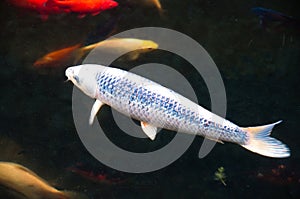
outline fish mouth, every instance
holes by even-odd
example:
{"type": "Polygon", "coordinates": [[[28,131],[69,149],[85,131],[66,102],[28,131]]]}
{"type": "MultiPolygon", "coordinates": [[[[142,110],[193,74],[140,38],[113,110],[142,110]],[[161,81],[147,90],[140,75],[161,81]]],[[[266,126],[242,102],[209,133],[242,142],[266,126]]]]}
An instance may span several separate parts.
{"type": "Polygon", "coordinates": [[[67,81],[71,80],[74,84],[78,84],[79,82],[79,78],[78,76],[81,69],[81,66],[74,66],[67,68],[65,72],[65,75],[67,78],[66,82],[67,81]]]}
{"type": "Polygon", "coordinates": [[[66,80],[71,80],[71,75],[75,73],[74,72],[72,68],[67,68],[65,72],[65,76],[69,79],[66,80]]]}
{"type": "Polygon", "coordinates": [[[70,67],[68,68],[67,68],[65,72],[65,76],[67,77],[67,81],[66,79],[65,82],[72,81],[74,78],[75,72],[73,68],[74,67],[70,67]]]}

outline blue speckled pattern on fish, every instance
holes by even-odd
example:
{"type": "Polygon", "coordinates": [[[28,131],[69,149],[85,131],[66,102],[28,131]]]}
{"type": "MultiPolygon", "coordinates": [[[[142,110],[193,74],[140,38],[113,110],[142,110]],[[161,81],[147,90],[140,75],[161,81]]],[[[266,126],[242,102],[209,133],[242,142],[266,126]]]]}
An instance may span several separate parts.
{"type": "MultiPolygon", "coordinates": [[[[216,140],[219,139],[226,141],[236,142],[244,145],[247,141],[247,134],[241,130],[235,125],[225,120],[223,125],[211,121],[212,113],[204,115],[193,109],[194,106],[190,106],[180,101],[178,95],[173,91],[161,86],[156,83],[134,74],[125,72],[123,73],[124,77],[123,78],[117,77],[115,71],[120,69],[111,68],[111,69],[97,74],[96,77],[100,101],[113,107],[117,110],[131,117],[151,124],[158,127],[176,131],[179,129],[187,133],[192,133],[210,137],[216,140]],[[161,87],[161,91],[155,88],[161,87]]],[[[197,105],[199,110],[203,108],[197,105]]]]}

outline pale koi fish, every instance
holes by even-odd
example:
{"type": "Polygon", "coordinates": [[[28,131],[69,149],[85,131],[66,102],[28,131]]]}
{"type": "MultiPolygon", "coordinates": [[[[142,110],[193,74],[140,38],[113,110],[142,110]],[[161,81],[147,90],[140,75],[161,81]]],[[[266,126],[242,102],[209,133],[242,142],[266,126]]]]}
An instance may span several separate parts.
{"type": "Polygon", "coordinates": [[[0,185],[6,187],[8,191],[11,191],[22,198],[31,199],[87,199],[87,196],[79,193],[67,191],[61,191],[51,186],[44,180],[32,171],[25,167],[21,165],[11,162],[0,162],[0,185]]]}
{"type": "Polygon", "coordinates": [[[277,158],[290,157],[290,151],[288,147],[280,141],[270,136],[270,133],[275,125],[281,122],[281,121],[266,125],[260,126],[243,128],[225,119],[214,114],[172,90],[141,76],[119,69],[92,64],[86,64],[67,68],[65,74],[74,84],[87,95],[96,100],[92,108],[90,116],[89,123],[92,124],[95,117],[102,105],[106,104],[126,115],[137,120],[141,121],[141,126],[144,132],[151,140],[155,139],[157,132],[157,128],[163,128],[184,133],[200,135],[219,142],[225,141],[236,143],[251,151],[265,156],[277,158]]]}

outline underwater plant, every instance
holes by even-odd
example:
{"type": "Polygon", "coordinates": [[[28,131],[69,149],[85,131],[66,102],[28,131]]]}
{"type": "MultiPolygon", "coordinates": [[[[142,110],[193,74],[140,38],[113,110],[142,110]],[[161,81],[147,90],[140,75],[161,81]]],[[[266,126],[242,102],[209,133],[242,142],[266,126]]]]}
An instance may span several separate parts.
{"type": "Polygon", "coordinates": [[[226,181],[226,176],[224,167],[219,167],[217,171],[215,173],[215,177],[214,179],[221,182],[224,186],[226,186],[225,179],[226,181]]]}

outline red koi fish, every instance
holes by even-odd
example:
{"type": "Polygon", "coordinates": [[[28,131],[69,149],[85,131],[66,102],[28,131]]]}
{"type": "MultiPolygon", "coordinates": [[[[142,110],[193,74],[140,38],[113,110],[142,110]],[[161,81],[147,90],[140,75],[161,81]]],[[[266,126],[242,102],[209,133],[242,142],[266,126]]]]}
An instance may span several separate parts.
{"type": "Polygon", "coordinates": [[[122,179],[118,177],[110,177],[109,175],[102,172],[94,172],[93,170],[89,170],[81,168],[79,168],[83,166],[79,163],[75,166],[71,166],[66,169],[81,176],[84,178],[85,178],[94,182],[110,185],[125,183],[126,179],[122,179]]]}
{"type": "Polygon", "coordinates": [[[294,169],[283,164],[278,165],[278,166],[267,171],[257,173],[256,177],[260,179],[268,182],[273,184],[282,185],[288,185],[293,184],[299,186],[300,184],[300,177],[299,173],[297,169],[293,170],[294,169]]]}
{"type": "Polygon", "coordinates": [[[75,13],[79,13],[79,18],[84,18],[87,14],[91,14],[93,17],[103,11],[114,8],[114,7],[118,6],[118,3],[112,0],[48,0],[46,4],[47,6],[54,7],[52,6],[57,7],[56,6],[62,9],[66,9],[70,11],[75,13]]]}
{"type": "Polygon", "coordinates": [[[38,12],[41,16],[42,20],[47,20],[49,15],[52,14],[58,14],[71,12],[69,10],[65,9],[59,7],[54,5],[48,6],[46,6],[46,4],[48,0],[9,0],[10,3],[15,6],[28,10],[38,12]]]}

